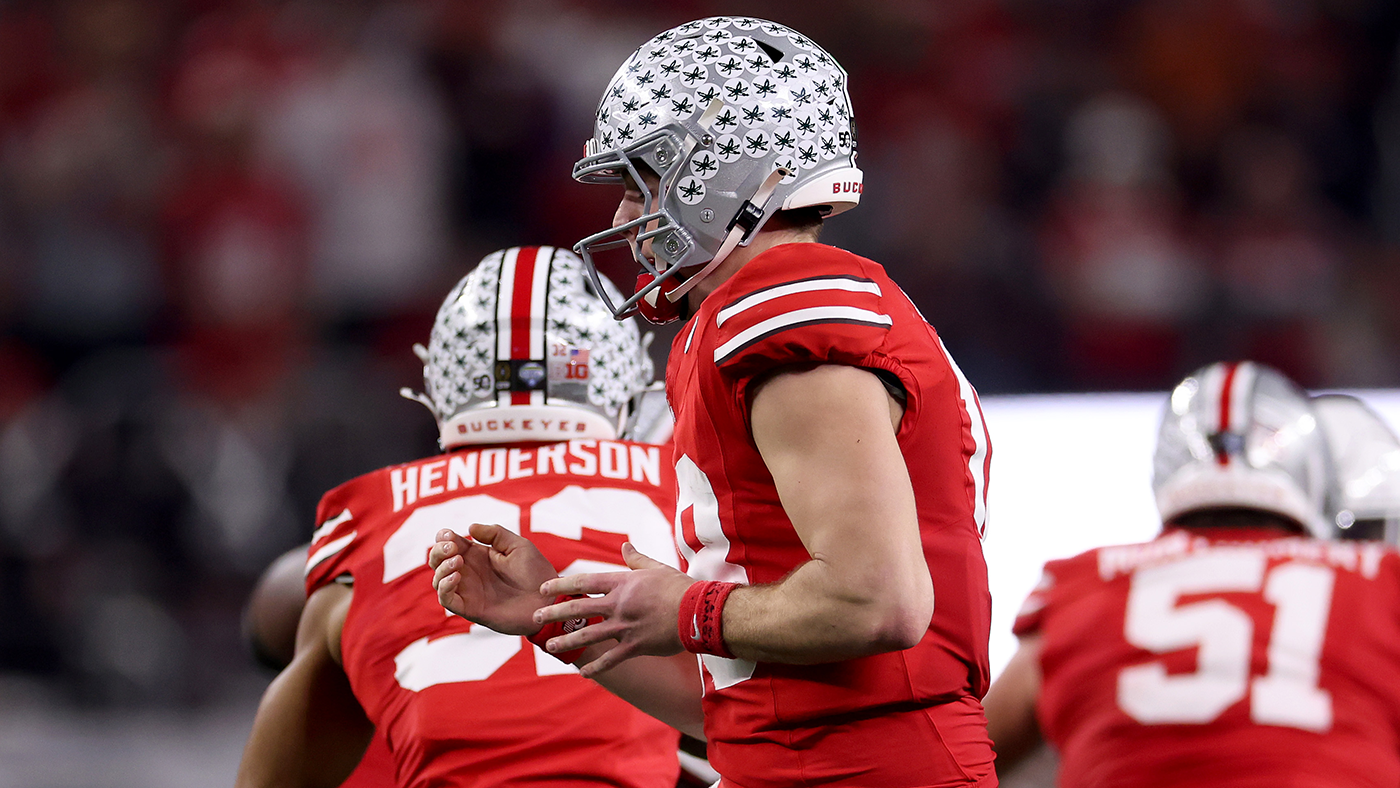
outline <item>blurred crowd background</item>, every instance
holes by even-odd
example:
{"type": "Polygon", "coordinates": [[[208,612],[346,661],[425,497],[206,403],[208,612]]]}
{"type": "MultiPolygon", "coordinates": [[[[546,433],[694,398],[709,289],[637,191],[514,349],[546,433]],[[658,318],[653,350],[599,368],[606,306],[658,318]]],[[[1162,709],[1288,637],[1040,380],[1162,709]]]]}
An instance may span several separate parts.
{"type": "Polygon", "coordinates": [[[860,209],[830,222],[824,239],[882,262],[927,315],[981,393],[1164,389],[1193,367],[1222,358],[1254,357],[1313,387],[1400,386],[1400,5],[1391,0],[753,0],[749,2],[262,0],[0,0],[0,689],[91,708],[192,708],[247,690],[253,670],[238,637],[238,611],[255,576],[274,555],[308,538],[318,495],[352,475],[435,451],[431,417],[395,391],[422,381],[410,344],[425,339],[441,295],[487,251],[518,243],[568,245],[609,223],[617,194],[569,180],[603,86],[628,53],[658,31],[710,13],[743,13],[788,23],[823,44],[849,71],[867,189],[860,209]]]}

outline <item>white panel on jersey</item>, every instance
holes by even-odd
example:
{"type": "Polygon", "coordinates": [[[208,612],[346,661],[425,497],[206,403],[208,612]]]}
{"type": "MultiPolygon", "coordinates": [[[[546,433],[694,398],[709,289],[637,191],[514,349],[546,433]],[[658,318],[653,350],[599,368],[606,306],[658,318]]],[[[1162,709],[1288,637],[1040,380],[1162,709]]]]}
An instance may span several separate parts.
{"type": "Polygon", "coordinates": [[[716,690],[721,690],[752,678],[756,667],[755,662],[739,659],[731,659],[709,654],[700,655],[700,660],[705,670],[709,672],[716,690]]]}
{"type": "Polygon", "coordinates": [[[1129,644],[1161,654],[1197,646],[1197,671],[1187,674],[1168,674],[1164,662],[1154,661],[1121,670],[1118,679],[1118,705],[1129,716],[1144,724],[1185,723],[1203,724],[1217,718],[1225,709],[1244,698],[1248,690],[1253,623],[1249,615],[1237,607],[1217,599],[1179,604],[1182,595],[1236,591],[1256,591],[1262,585],[1266,559],[1262,551],[1245,548],[1217,551],[1180,558],[1163,565],[1140,568],[1134,573],[1127,602],[1124,635],[1129,644]]]}
{"type": "Polygon", "coordinates": [[[986,527],[986,496],[988,488],[988,471],[986,465],[987,454],[990,448],[982,410],[975,391],[939,338],[939,345],[947,362],[955,374],[959,387],[959,395],[970,420],[970,436],[975,448],[968,462],[969,471],[974,483],[974,520],[980,536],[985,537],[986,527]]]}
{"type": "Polygon", "coordinates": [[[415,641],[398,654],[395,659],[395,678],[401,687],[414,692],[439,684],[484,680],[490,676],[523,648],[524,641],[517,635],[502,635],[483,626],[475,626],[468,632],[434,639],[424,638],[415,641]]]}
{"type": "Polygon", "coordinates": [[[750,583],[745,568],[726,561],[731,544],[721,527],[717,498],[707,477],[691,458],[683,454],[676,462],[678,494],[674,532],[675,544],[687,562],[689,575],[700,580],[715,580],[727,582],[750,583]],[[693,551],[683,534],[683,516],[687,508],[691,510],[696,536],[703,547],[698,551],[693,551]]]}
{"type": "Polygon", "coordinates": [[[597,574],[602,573],[625,572],[630,570],[624,564],[584,559],[576,559],[558,573],[561,578],[579,574],[597,574]]]}
{"type": "Polygon", "coordinates": [[[579,674],[579,669],[573,665],[562,661],[537,646],[530,644],[533,651],[536,675],[541,676],[566,675],[575,675],[579,674]]]}
{"type": "MultiPolygon", "coordinates": [[[[675,543],[687,561],[689,575],[700,580],[713,580],[749,584],[749,579],[745,568],[726,561],[731,543],[723,531],[719,516],[717,499],[709,479],[688,455],[681,455],[676,464],[678,495],[675,528],[675,543]],[[702,546],[695,552],[687,543],[683,529],[684,515],[688,508],[692,514],[696,537],[702,546]]],[[[725,658],[713,655],[700,655],[701,666],[710,674],[716,689],[722,689],[752,678],[756,665],[751,661],[725,658]]]]}
{"type": "Polygon", "coordinates": [[[464,534],[471,523],[496,524],[518,534],[520,514],[519,506],[485,495],[474,495],[454,499],[415,510],[384,544],[384,575],[383,582],[387,583],[415,569],[426,566],[427,554],[435,542],[436,533],[443,529],[450,529],[459,534],[464,534]]]}
{"type": "Polygon", "coordinates": [[[535,533],[547,533],[573,540],[581,539],[584,526],[602,532],[622,534],[642,553],[670,566],[678,566],[669,520],[646,494],[633,490],[600,487],[586,488],[571,484],[554,496],[540,500],[531,506],[531,530],[535,533]]]}
{"type": "Polygon", "coordinates": [[[340,514],[329,519],[314,531],[311,541],[314,545],[314,543],[329,535],[342,523],[352,519],[352,515],[348,508],[343,510],[340,514]]]}
{"type": "Polygon", "coordinates": [[[317,566],[346,547],[356,537],[356,532],[351,532],[350,534],[332,541],[317,550],[309,557],[303,575],[308,575],[317,566]]]}

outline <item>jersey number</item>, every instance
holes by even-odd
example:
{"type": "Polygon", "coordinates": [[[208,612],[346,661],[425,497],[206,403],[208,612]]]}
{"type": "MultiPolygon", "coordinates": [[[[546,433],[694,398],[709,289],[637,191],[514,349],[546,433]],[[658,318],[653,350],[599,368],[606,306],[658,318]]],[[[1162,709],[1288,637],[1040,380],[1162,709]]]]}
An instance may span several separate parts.
{"type": "MultiPolygon", "coordinates": [[[[646,494],[630,490],[569,486],[556,495],[536,502],[530,508],[532,533],[549,533],[567,539],[582,540],[584,528],[623,534],[642,552],[670,564],[675,550],[667,534],[671,524],[646,494]]],[[[434,685],[486,680],[529,643],[521,636],[500,634],[482,626],[474,626],[469,632],[416,640],[395,656],[395,677],[401,688],[417,692],[434,685]]],[[[513,532],[520,533],[520,506],[491,496],[479,495],[459,498],[415,510],[385,543],[385,583],[422,565],[437,531],[471,522],[495,522],[513,532]]],[[[536,675],[576,674],[577,668],[559,661],[532,645],[536,675]]],[[[626,570],[622,565],[579,558],[564,569],[561,575],[626,570]]]]}
{"type": "Polygon", "coordinates": [[[1118,675],[1117,699],[1120,709],[1141,724],[1208,723],[1248,695],[1252,722],[1324,732],[1332,726],[1331,694],[1318,686],[1320,657],[1330,610],[1335,571],[1326,567],[1287,561],[1266,572],[1267,557],[1258,550],[1212,552],[1136,571],[1131,581],[1124,632],[1128,644],[1159,654],[1197,647],[1197,671],[1170,676],[1160,660],[1124,669],[1118,675]],[[1276,607],[1273,625],[1267,644],[1267,673],[1251,679],[1254,621],[1243,609],[1217,598],[1177,605],[1180,596],[1234,592],[1261,593],[1264,600],[1276,607]]]}

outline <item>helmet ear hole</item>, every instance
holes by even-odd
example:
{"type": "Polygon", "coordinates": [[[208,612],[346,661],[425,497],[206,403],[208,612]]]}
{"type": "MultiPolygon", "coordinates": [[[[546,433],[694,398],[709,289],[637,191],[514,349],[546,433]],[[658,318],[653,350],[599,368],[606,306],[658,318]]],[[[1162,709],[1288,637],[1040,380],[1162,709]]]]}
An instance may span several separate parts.
{"type": "Polygon", "coordinates": [[[777,63],[783,60],[784,53],[769,43],[764,41],[759,40],[755,42],[760,49],[766,54],[773,63],[777,63]]]}

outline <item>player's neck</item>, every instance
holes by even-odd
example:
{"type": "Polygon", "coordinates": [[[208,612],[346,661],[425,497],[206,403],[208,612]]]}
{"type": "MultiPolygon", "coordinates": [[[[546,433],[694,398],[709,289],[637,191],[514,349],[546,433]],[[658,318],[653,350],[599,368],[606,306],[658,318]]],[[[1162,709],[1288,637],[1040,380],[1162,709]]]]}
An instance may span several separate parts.
{"type": "Polygon", "coordinates": [[[782,244],[810,242],[812,238],[811,232],[796,228],[782,228],[771,230],[760,230],[748,245],[739,247],[733,250],[720,265],[692,289],[687,296],[690,315],[695,313],[707,296],[736,273],[751,260],[766,251],[782,244]]]}

